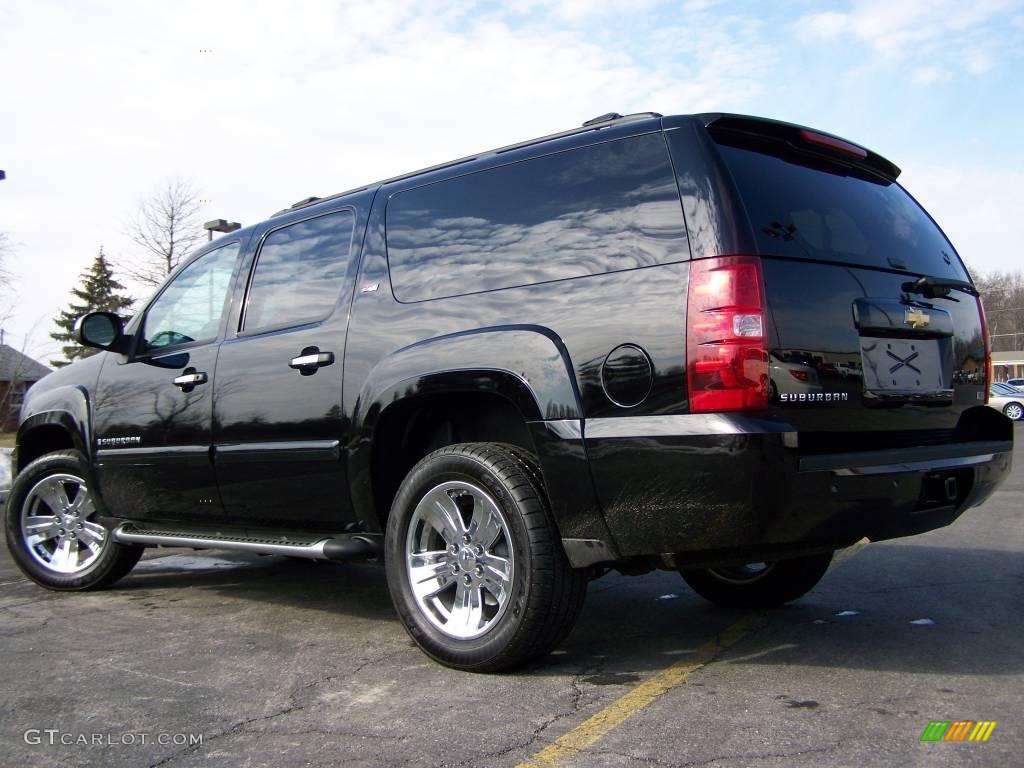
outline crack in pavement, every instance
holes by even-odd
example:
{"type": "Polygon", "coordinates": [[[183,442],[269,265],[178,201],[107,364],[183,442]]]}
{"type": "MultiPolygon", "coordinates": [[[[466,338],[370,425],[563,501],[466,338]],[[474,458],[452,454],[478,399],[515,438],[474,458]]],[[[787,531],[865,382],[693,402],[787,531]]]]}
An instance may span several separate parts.
{"type": "MultiPolygon", "coordinates": [[[[190,745],[154,763],[150,763],[149,768],[160,768],[184,757],[194,754],[212,742],[244,733],[255,723],[271,721],[305,709],[309,703],[298,704],[297,699],[308,691],[336,679],[340,675],[330,674],[314,680],[301,686],[288,696],[287,703],[278,710],[269,714],[245,719],[234,724],[222,731],[203,738],[200,744],[190,745]]],[[[381,663],[399,655],[408,649],[403,648],[385,653],[371,659],[367,659],[352,670],[346,671],[345,676],[354,675],[367,666],[381,663]]],[[[378,734],[374,738],[381,738],[378,734]]]]}
{"type": "Polygon", "coordinates": [[[601,673],[608,662],[608,658],[602,657],[596,662],[589,663],[577,669],[569,681],[570,688],[569,703],[573,709],[553,714],[537,726],[526,739],[470,757],[455,763],[441,762],[436,768],[445,768],[480,764],[485,761],[503,757],[513,752],[531,747],[541,740],[546,730],[559,721],[578,714],[588,706],[581,701],[586,693],[581,684],[583,676],[601,673]]]}

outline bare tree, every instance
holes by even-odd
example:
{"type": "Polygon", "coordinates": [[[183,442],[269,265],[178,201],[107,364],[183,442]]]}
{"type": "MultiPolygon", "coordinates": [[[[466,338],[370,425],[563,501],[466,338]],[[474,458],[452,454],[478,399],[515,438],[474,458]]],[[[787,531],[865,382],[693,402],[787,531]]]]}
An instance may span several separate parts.
{"type": "Polygon", "coordinates": [[[0,232],[0,326],[10,317],[13,312],[13,308],[8,302],[8,298],[13,282],[13,277],[7,265],[6,260],[7,256],[12,252],[13,248],[9,239],[6,233],[0,232]]]}
{"type": "Polygon", "coordinates": [[[136,258],[122,260],[117,266],[120,271],[138,282],[158,286],[205,236],[198,215],[199,207],[198,194],[191,184],[180,179],[174,179],[166,182],[160,190],[142,202],[135,220],[130,224],[127,234],[142,251],[136,258]]]}

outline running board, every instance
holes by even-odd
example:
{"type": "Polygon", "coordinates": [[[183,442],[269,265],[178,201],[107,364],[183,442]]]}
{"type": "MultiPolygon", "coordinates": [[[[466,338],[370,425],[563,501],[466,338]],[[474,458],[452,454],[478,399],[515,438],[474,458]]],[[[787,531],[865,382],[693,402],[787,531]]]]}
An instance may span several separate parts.
{"type": "Polygon", "coordinates": [[[297,538],[290,543],[284,536],[274,538],[226,536],[193,532],[142,529],[130,523],[123,523],[112,531],[113,539],[121,543],[151,546],[189,547],[197,549],[216,548],[321,560],[337,560],[342,561],[375,559],[382,554],[378,536],[370,535],[311,536],[297,538]]]}

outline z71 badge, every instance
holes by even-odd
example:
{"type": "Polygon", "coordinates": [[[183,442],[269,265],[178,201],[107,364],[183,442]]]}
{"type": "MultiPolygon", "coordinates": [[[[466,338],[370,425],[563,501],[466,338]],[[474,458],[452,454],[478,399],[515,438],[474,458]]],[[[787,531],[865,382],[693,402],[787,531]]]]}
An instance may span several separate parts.
{"type": "Polygon", "coordinates": [[[842,392],[840,393],[780,393],[780,401],[787,403],[800,403],[849,401],[849,393],[842,392]]]}

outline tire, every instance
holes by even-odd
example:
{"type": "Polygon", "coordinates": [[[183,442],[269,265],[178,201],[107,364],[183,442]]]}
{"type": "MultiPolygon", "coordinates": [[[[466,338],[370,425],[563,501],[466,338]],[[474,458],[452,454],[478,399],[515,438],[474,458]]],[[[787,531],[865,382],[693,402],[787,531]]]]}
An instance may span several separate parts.
{"type": "Polygon", "coordinates": [[[41,586],[57,591],[83,591],[109,586],[127,574],[139,560],[145,548],[113,541],[109,530],[95,519],[101,514],[102,504],[91,490],[95,485],[89,466],[80,452],[68,450],[47,454],[29,464],[16,478],[12,486],[4,512],[7,546],[16,564],[27,577],[41,586]]]}
{"type": "Polygon", "coordinates": [[[1012,402],[1003,407],[1003,413],[1009,418],[1014,421],[1019,420],[1024,416],[1024,408],[1020,403],[1012,402]]]}
{"type": "Polygon", "coordinates": [[[549,508],[541,474],[533,457],[523,450],[503,444],[477,443],[450,446],[429,454],[408,473],[395,497],[386,528],[385,555],[388,584],[394,606],[409,635],[426,654],[444,665],[463,670],[489,672],[509,670],[550,652],[568,635],[582,607],[587,587],[586,572],[572,569],[564,553],[549,508]]]}
{"type": "Polygon", "coordinates": [[[832,558],[829,553],[771,562],[710,569],[680,571],[682,577],[695,592],[716,605],[728,608],[768,608],[777,607],[801,597],[812,589],[826,573],[832,558]]]}

